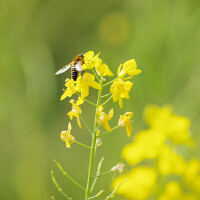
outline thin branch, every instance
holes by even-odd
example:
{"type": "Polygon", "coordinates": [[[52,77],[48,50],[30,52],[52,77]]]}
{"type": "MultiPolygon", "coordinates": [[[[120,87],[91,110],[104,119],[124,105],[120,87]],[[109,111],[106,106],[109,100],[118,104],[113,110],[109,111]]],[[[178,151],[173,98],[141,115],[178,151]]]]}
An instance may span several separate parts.
{"type": "Polygon", "coordinates": [[[79,142],[75,140],[74,142],[80,145],[89,149],[90,149],[92,148],[79,142]]]}

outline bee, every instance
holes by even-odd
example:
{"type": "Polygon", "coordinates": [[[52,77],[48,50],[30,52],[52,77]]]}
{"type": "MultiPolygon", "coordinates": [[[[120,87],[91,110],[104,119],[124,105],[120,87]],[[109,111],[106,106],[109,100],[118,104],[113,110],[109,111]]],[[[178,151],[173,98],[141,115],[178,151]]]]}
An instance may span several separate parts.
{"type": "Polygon", "coordinates": [[[72,61],[72,62],[67,65],[66,65],[55,73],[55,75],[57,75],[63,73],[69,69],[71,66],[71,78],[75,81],[76,81],[78,77],[80,72],[82,72],[83,74],[82,66],[84,63],[84,58],[83,54],[80,54],[76,56],[72,61]]]}

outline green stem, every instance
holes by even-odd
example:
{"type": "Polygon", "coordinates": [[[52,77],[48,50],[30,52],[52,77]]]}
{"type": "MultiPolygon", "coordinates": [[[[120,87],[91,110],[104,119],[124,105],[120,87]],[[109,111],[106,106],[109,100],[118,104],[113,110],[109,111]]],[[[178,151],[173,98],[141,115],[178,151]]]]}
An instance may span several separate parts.
{"type": "Polygon", "coordinates": [[[112,99],[113,95],[111,95],[102,105],[102,106],[106,104],[108,101],[112,99]]]}
{"type": "MultiPolygon", "coordinates": [[[[86,191],[85,200],[89,200],[88,199],[90,196],[91,190],[92,176],[93,164],[95,155],[96,139],[96,131],[97,133],[96,129],[98,125],[97,120],[98,116],[97,113],[97,109],[96,111],[94,125],[94,132],[92,136],[92,147],[90,155],[90,160],[88,176],[87,186],[86,191]]],[[[97,107],[99,107],[101,99],[101,95],[102,89],[100,89],[99,92],[97,102],[97,107]]],[[[102,87],[102,81],[100,77],[100,84],[102,87]]]]}
{"type": "Polygon", "coordinates": [[[92,70],[94,74],[98,81],[99,83],[100,81],[98,77],[93,68],[92,69],[92,70]]]}
{"type": "Polygon", "coordinates": [[[92,148],[79,142],[75,140],[74,142],[80,145],[89,149],[90,149],[92,148]]]}
{"type": "MultiPolygon", "coordinates": [[[[83,100],[96,107],[97,107],[97,105],[93,103],[86,99],[83,100]]],[[[80,98],[81,96],[77,91],[76,93],[80,98]]]]}
{"type": "MultiPolygon", "coordinates": [[[[107,133],[111,133],[107,131],[107,132],[101,134],[96,137],[100,137],[107,134],[107,133]]],[[[112,131],[120,127],[121,126],[117,126],[111,129],[112,131]]]]}
{"type": "Polygon", "coordinates": [[[116,80],[118,79],[118,77],[109,82],[101,86],[103,87],[110,84],[116,80]]]}
{"type": "Polygon", "coordinates": [[[99,177],[107,174],[111,172],[114,172],[110,170],[110,171],[103,173],[98,175],[92,176],[92,178],[99,177]]]}
{"type": "Polygon", "coordinates": [[[63,191],[60,187],[55,179],[54,174],[53,176],[53,171],[51,171],[51,174],[53,182],[58,189],[58,191],[62,193],[68,200],[72,199],[68,197],[63,191]]]}
{"type": "Polygon", "coordinates": [[[122,184],[129,179],[125,179],[125,180],[118,184],[117,186],[112,193],[108,196],[107,196],[105,200],[107,200],[113,197],[113,196],[116,191],[120,186],[122,184]]]}
{"type": "Polygon", "coordinates": [[[71,181],[84,191],[86,192],[86,190],[79,184],[75,181],[65,172],[64,175],[68,177],[71,181]]]}
{"type": "Polygon", "coordinates": [[[93,134],[92,132],[84,120],[81,115],[79,115],[82,121],[87,129],[90,133],[92,136],[93,134]]]}
{"type": "MultiPolygon", "coordinates": [[[[64,175],[68,177],[71,181],[79,187],[86,192],[86,190],[80,185],[69,176],[64,170],[58,162],[54,159],[55,162],[63,174],[64,175]]],[[[50,173],[52,173],[52,178],[54,182],[55,178],[53,176],[53,172],[50,173]]],[[[59,189],[59,187],[56,181],[54,183],[59,189]]]]}
{"type": "MultiPolygon", "coordinates": [[[[104,158],[103,156],[100,162],[99,162],[97,171],[96,175],[99,175],[102,163],[104,159],[104,158]]],[[[95,178],[92,185],[91,189],[91,193],[97,180],[97,177],[95,177],[95,178]]]]}
{"type": "Polygon", "coordinates": [[[101,98],[109,96],[111,93],[108,93],[108,94],[101,96],[101,98]]]}

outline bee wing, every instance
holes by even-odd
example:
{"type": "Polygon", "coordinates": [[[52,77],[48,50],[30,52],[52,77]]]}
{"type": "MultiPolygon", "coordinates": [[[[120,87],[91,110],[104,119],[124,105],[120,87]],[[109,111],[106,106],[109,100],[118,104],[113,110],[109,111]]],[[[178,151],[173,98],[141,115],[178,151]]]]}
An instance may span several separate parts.
{"type": "Polygon", "coordinates": [[[75,65],[75,69],[78,71],[84,71],[82,70],[82,66],[81,62],[79,62],[75,65]]]}
{"type": "Polygon", "coordinates": [[[68,70],[71,66],[71,63],[67,65],[62,68],[55,73],[55,75],[57,75],[63,73],[68,70]]]}

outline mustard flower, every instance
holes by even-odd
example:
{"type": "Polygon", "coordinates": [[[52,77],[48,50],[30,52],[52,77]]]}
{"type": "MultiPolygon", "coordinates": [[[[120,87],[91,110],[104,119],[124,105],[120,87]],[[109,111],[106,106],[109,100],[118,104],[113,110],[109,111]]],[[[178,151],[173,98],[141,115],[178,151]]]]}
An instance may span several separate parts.
{"type": "Polygon", "coordinates": [[[104,126],[104,127],[108,132],[112,132],[110,127],[108,123],[108,122],[113,116],[113,109],[110,110],[109,114],[107,114],[103,112],[102,112],[104,108],[103,107],[101,104],[97,109],[97,112],[98,116],[97,121],[99,124],[104,126]]]}
{"type": "Polygon", "coordinates": [[[157,106],[151,105],[150,105],[146,107],[144,111],[144,115],[145,121],[149,124],[152,129],[155,129],[166,135],[172,142],[179,144],[185,144],[189,146],[194,146],[194,142],[190,135],[191,135],[190,131],[189,130],[190,125],[190,121],[188,118],[180,116],[174,114],[173,111],[172,107],[168,105],[161,108],[157,106]]]}
{"type": "Polygon", "coordinates": [[[163,146],[160,150],[158,158],[158,168],[159,172],[163,175],[172,174],[178,175],[182,175],[185,173],[187,165],[185,160],[179,155],[171,149],[172,148],[166,145],[163,145],[163,146]]]}
{"type": "Polygon", "coordinates": [[[72,144],[75,140],[75,138],[70,134],[72,127],[70,121],[68,125],[68,130],[66,131],[62,131],[61,134],[61,138],[64,142],[65,141],[67,149],[68,148],[70,148],[70,142],[72,144]]]}
{"type": "Polygon", "coordinates": [[[131,112],[127,112],[123,115],[120,115],[120,118],[118,122],[118,126],[122,127],[126,127],[126,131],[129,138],[130,138],[132,129],[132,127],[130,123],[131,122],[130,119],[133,115],[133,113],[131,112]]]}
{"type": "Polygon", "coordinates": [[[65,85],[67,88],[64,93],[61,97],[61,100],[65,99],[67,97],[71,97],[75,92],[76,94],[75,85],[74,87],[75,81],[73,79],[69,80],[70,79],[66,79],[66,84],[65,85]]]}
{"type": "Polygon", "coordinates": [[[110,91],[113,95],[113,102],[115,102],[119,101],[119,105],[121,109],[123,107],[123,103],[122,98],[130,99],[129,94],[128,94],[132,87],[133,83],[129,81],[126,81],[126,82],[120,79],[118,79],[114,81],[110,88],[110,91]]]}
{"type": "Polygon", "coordinates": [[[155,185],[157,176],[156,171],[155,169],[149,167],[139,166],[141,167],[136,167],[131,170],[128,174],[122,175],[119,177],[118,177],[113,181],[112,188],[115,188],[118,184],[126,179],[129,179],[121,185],[117,190],[116,193],[123,195],[125,199],[135,199],[144,200],[148,198],[152,193],[155,185]]]}
{"type": "Polygon", "coordinates": [[[191,159],[187,165],[186,170],[184,174],[183,180],[185,185],[189,186],[193,189],[192,190],[199,193],[200,191],[200,163],[198,159],[194,158],[192,159],[191,159]]]}
{"type": "Polygon", "coordinates": [[[144,130],[139,132],[134,138],[134,139],[133,143],[131,143],[125,146],[122,151],[122,156],[130,165],[134,165],[137,164],[146,159],[154,159],[158,157],[160,150],[165,143],[166,137],[158,131],[151,129],[147,129],[149,130],[144,130]]]}
{"type": "Polygon", "coordinates": [[[97,58],[95,62],[95,68],[98,75],[99,76],[107,76],[105,75],[110,76],[115,76],[113,74],[106,64],[103,63],[102,65],[102,59],[97,58]]]}
{"type": "Polygon", "coordinates": [[[96,59],[98,59],[99,52],[98,54],[94,56],[94,52],[92,51],[88,51],[88,52],[84,54],[84,64],[82,66],[83,71],[91,69],[95,67],[96,59]]]}
{"type": "Polygon", "coordinates": [[[83,104],[84,100],[83,99],[79,97],[77,101],[75,102],[77,103],[73,103],[76,101],[72,99],[69,101],[72,105],[72,109],[68,114],[68,115],[72,121],[73,117],[76,117],[77,118],[77,122],[80,128],[82,128],[81,125],[79,116],[82,112],[81,107],[80,109],[79,105],[83,104]]]}
{"type": "Polygon", "coordinates": [[[133,60],[126,61],[123,65],[123,69],[121,69],[122,67],[122,65],[120,65],[117,72],[118,76],[120,79],[124,79],[124,80],[132,78],[134,74],[135,75],[140,74],[142,71],[140,69],[136,69],[137,67],[137,63],[136,65],[135,59],[131,59],[133,60]],[[125,78],[124,77],[126,74],[130,75],[129,77],[125,78]]]}
{"type": "Polygon", "coordinates": [[[82,77],[83,78],[78,78],[77,83],[75,89],[76,87],[76,91],[81,92],[81,96],[83,99],[89,95],[89,87],[93,87],[95,89],[101,89],[101,85],[99,83],[95,82],[95,76],[89,73],[84,73],[82,77]]]}

